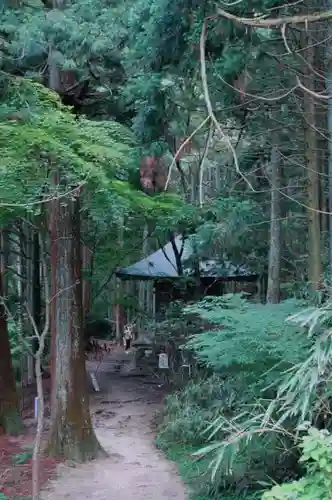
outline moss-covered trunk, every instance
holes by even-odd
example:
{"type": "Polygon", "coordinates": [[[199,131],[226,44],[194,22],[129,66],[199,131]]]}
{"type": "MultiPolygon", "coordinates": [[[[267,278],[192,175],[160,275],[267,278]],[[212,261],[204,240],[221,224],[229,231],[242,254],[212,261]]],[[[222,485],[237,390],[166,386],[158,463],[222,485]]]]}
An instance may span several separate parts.
{"type": "Polygon", "coordinates": [[[57,216],[53,221],[56,237],[51,243],[57,247],[52,251],[53,259],[52,265],[56,267],[52,275],[56,281],[53,287],[56,291],[54,298],[54,318],[55,324],[52,330],[55,335],[53,346],[52,366],[53,387],[51,419],[51,432],[48,450],[51,455],[77,461],[84,461],[94,458],[103,452],[92,427],[88,401],[83,336],[82,286],[81,275],[81,256],[79,210],[79,198],[75,200],[69,199],[56,202],[57,207],[57,216]]]}
{"type": "MultiPolygon", "coordinates": [[[[14,435],[19,433],[22,429],[19,408],[19,402],[13,370],[11,357],[9,337],[6,311],[1,299],[0,304],[0,425],[6,433],[14,435]]],[[[0,270],[0,297],[3,298],[4,294],[4,260],[2,255],[0,270]]],[[[3,242],[3,234],[0,237],[3,242]]]]}

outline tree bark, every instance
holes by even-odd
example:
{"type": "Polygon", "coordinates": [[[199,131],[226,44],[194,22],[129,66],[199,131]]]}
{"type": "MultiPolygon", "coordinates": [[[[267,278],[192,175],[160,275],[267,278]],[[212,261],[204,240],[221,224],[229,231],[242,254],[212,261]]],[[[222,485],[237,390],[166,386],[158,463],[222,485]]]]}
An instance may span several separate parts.
{"type": "Polygon", "coordinates": [[[56,245],[56,268],[53,274],[56,281],[54,288],[56,292],[52,300],[55,302],[55,328],[56,334],[54,344],[54,366],[53,373],[54,379],[51,418],[51,432],[48,450],[51,455],[77,461],[85,461],[105,453],[102,449],[93,430],[88,403],[83,332],[83,323],[80,232],[79,199],[74,200],[70,199],[57,201],[58,212],[57,216],[53,222],[56,230],[56,240],[51,243],[56,245]]]}
{"type": "Polygon", "coordinates": [[[270,225],[270,243],[268,269],[268,280],[266,301],[274,304],[280,302],[280,282],[281,260],[281,197],[280,193],[281,183],[281,158],[278,149],[274,146],[271,153],[271,202],[270,225]]]}
{"type": "MultiPolygon", "coordinates": [[[[331,284],[332,270],[332,97],[328,101],[327,115],[328,131],[328,209],[329,213],[328,220],[328,231],[329,253],[329,268],[330,282],[331,284]]],[[[326,89],[327,95],[332,96],[332,45],[331,40],[328,43],[325,56],[326,78],[326,89]]],[[[332,0],[326,0],[326,6],[328,9],[332,9],[332,0]]],[[[328,35],[332,36],[332,30],[331,23],[329,23],[328,31],[328,35]]]]}
{"type": "Polygon", "coordinates": [[[84,325],[91,310],[92,302],[92,289],[93,267],[93,253],[86,245],[82,245],[82,266],[87,276],[83,281],[82,288],[83,297],[84,325]]]}
{"type": "MultiPolygon", "coordinates": [[[[51,313],[52,387],[51,410],[51,430],[48,450],[51,455],[68,459],[83,461],[94,458],[100,454],[104,454],[92,428],[87,392],[83,328],[82,287],[81,271],[82,260],[80,233],[79,199],[63,198],[52,201],[51,206],[51,268],[52,284],[51,313]]],[[[48,67],[48,82],[49,88],[55,91],[59,91],[61,87],[61,71],[56,62],[55,53],[56,48],[52,44],[49,48],[48,67]]],[[[59,167],[55,164],[53,179],[55,185],[60,184],[63,177],[59,167]]],[[[53,9],[61,9],[63,5],[63,0],[52,0],[53,9]]]]}
{"type": "Polygon", "coordinates": [[[36,349],[36,339],[34,337],[33,327],[29,318],[26,312],[26,306],[33,316],[33,292],[34,286],[33,263],[33,231],[29,223],[22,220],[20,224],[20,239],[17,243],[17,247],[21,254],[20,258],[18,261],[18,270],[22,276],[22,279],[17,279],[18,287],[18,294],[21,299],[21,304],[25,304],[25,306],[20,305],[20,325],[22,330],[22,334],[33,339],[31,343],[32,353],[27,351],[24,357],[24,363],[22,367],[22,379],[23,385],[31,383],[34,379],[34,360],[33,355],[36,349]]]}
{"type": "MultiPolygon", "coordinates": [[[[37,231],[33,231],[32,266],[33,285],[32,294],[32,313],[36,327],[37,327],[38,331],[42,331],[42,296],[41,269],[41,260],[40,250],[39,235],[37,231]]],[[[34,354],[37,350],[38,346],[37,338],[34,343],[33,350],[34,354]]]]}
{"type": "MultiPolygon", "coordinates": [[[[0,274],[0,354],[0,425],[7,434],[14,435],[18,434],[22,428],[19,407],[19,403],[12,363],[6,310],[3,302],[4,296],[4,259],[2,255],[1,259],[0,274]]],[[[0,234],[2,246],[3,247],[3,241],[4,235],[0,234]]]]}
{"type": "MultiPolygon", "coordinates": [[[[305,165],[307,169],[308,181],[308,278],[313,291],[317,291],[320,286],[322,271],[321,248],[320,215],[319,211],[320,209],[319,197],[320,189],[318,151],[316,127],[316,116],[315,101],[313,96],[306,93],[303,101],[305,136],[305,165]]],[[[315,43],[310,30],[302,33],[302,46],[307,50],[305,55],[307,63],[304,67],[305,79],[305,84],[308,89],[315,91],[315,75],[313,70],[314,60],[315,43]]]]}

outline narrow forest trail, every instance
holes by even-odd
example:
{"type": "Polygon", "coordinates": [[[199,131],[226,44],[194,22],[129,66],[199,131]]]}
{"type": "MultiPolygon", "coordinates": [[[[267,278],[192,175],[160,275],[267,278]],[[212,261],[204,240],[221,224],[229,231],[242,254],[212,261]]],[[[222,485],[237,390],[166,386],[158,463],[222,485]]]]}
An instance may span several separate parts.
{"type": "Polygon", "coordinates": [[[91,406],[95,430],[102,445],[109,454],[108,458],[73,467],[60,466],[58,478],[50,483],[42,496],[43,500],[67,499],[78,500],[88,499],[93,500],[157,500],[168,499],[185,500],[187,496],[185,487],[178,475],[175,465],[168,461],[154,445],[154,433],[152,425],[156,409],[160,408],[162,397],[159,386],[147,383],[143,378],[108,375],[106,390],[94,394],[91,399],[91,406]]]}

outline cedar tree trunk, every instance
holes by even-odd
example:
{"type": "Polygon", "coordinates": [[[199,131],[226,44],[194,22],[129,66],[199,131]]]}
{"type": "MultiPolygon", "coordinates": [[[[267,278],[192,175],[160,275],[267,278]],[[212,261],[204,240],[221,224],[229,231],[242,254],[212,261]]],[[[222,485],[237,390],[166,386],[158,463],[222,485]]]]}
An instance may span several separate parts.
{"type": "MultiPolygon", "coordinates": [[[[10,346],[8,331],[7,317],[5,308],[1,300],[0,305],[0,425],[7,434],[14,435],[19,433],[22,429],[19,408],[19,402],[13,370],[11,357],[10,346]]],[[[3,298],[4,293],[3,276],[4,266],[0,265],[0,297],[3,298]]]]}
{"type": "Polygon", "coordinates": [[[77,461],[86,461],[104,453],[96,437],[93,429],[90,415],[87,390],[83,330],[80,229],[79,212],[79,199],[71,199],[53,201],[57,208],[52,224],[56,237],[51,243],[57,247],[52,252],[52,276],[55,281],[52,288],[56,292],[52,299],[55,324],[52,333],[56,335],[53,343],[52,366],[53,386],[51,420],[51,432],[48,450],[51,455],[77,461]]]}
{"type": "Polygon", "coordinates": [[[268,280],[266,301],[274,304],[279,302],[280,298],[280,282],[281,260],[281,196],[280,192],[281,186],[281,159],[280,154],[277,148],[273,146],[271,154],[271,202],[270,225],[270,245],[269,252],[268,275],[268,280]]]}

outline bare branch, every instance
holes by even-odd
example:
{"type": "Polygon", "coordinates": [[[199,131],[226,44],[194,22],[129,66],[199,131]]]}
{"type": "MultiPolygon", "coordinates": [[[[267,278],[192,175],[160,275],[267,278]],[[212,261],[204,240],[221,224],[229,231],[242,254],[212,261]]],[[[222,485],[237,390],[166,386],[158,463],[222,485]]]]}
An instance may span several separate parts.
{"type": "Polygon", "coordinates": [[[287,25],[288,24],[284,23],[281,28],[281,33],[286,50],[290,55],[292,52],[287,41],[286,33],[287,25]]]}
{"type": "Polygon", "coordinates": [[[222,2],[222,4],[226,7],[231,7],[237,5],[243,1],[244,0],[235,0],[232,2],[222,2]]]}
{"type": "Polygon", "coordinates": [[[250,182],[240,170],[237,155],[234,147],[230,139],[226,133],[222,129],[214,113],[209,93],[206,70],[205,48],[206,36],[206,32],[207,22],[210,18],[206,18],[203,23],[201,35],[200,40],[200,52],[201,72],[201,76],[204,95],[205,100],[209,115],[217,130],[221,138],[225,140],[233,156],[235,167],[237,172],[248,185],[251,190],[256,191],[253,187],[250,182]]]}
{"type": "Polygon", "coordinates": [[[21,208],[26,209],[30,207],[48,203],[55,200],[58,200],[72,196],[76,196],[75,195],[79,189],[80,189],[85,185],[87,181],[83,181],[77,186],[69,191],[65,193],[54,196],[50,196],[38,201],[28,203],[24,204],[14,203],[0,203],[0,208],[21,208]]]}
{"type": "Polygon", "coordinates": [[[287,16],[278,18],[274,18],[266,19],[265,17],[253,18],[245,18],[239,17],[224,10],[218,7],[217,12],[220,16],[238,23],[253,27],[265,28],[280,27],[286,24],[300,24],[304,23],[306,25],[312,22],[316,22],[331,19],[332,17],[332,11],[328,11],[320,13],[292,16],[287,16]]]}
{"type": "Polygon", "coordinates": [[[25,309],[26,309],[29,320],[30,321],[34,332],[34,336],[40,341],[40,333],[38,330],[34,317],[33,317],[29,308],[27,304],[25,304],[25,309]]]}
{"type": "MultiPolygon", "coordinates": [[[[37,429],[33,452],[32,470],[33,496],[33,500],[37,500],[39,497],[39,468],[41,447],[41,443],[44,421],[44,397],[41,361],[45,346],[45,342],[50,324],[50,310],[47,306],[45,312],[46,316],[43,330],[40,334],[33,318],[33,325],[34,331],[39,341],[38,351],[35,354],[35,368],[37,388],[37,394],[39,402],[39,411],[37,417],[37,429]]],[[[42,268],[42,275],[44,287],[45,301],[47,305],[49,302],[49,287],[47,269],[47,265],[45,260],[44,245],[42,238],[40,238],[40,244],[42,268]]]]}
{"type": "Polygon", "coordinates": [[[329,95],[317,93],[309,89],[301,83],[300,79],[297,76],[298,88],[299,88],[310,95],[318,99],[325,100],[330,100],[332,97],[331,95],[329,95]]]}
{"type": "Polygon", "coordinates": [[[214,124],[215,123],[211,122],[210,127],[206,141],[203,156],[200,163],[199,168],[199,203],[201,208],[203,205],[203,184],[204,164],[206,159],[208,155],[210,145],[214,132],[214,124]]]}
{"type": "Polygon", "coordinates": [[[260,96],[252,94],[249,93],[244,90],[241,90],[237,88],[233,85],[229,84],[220,74],[215,71],[216,72],[216,76],[220,81],[221,79],[222,83],[231,88],[242,96],[246,96],[250,98],[254,98],[256,100],[266,102],[274,102],[282,100],[287,97],[300,87],[298,84],[294,86],[293,87],[282,94],[277,96],[268,97],[260,96]]]}
{"type": "Polygon", "coordinates": [[[164,191],[166,191],[169,185],[173,168],[177,161],[180,154],[185,147],[203,126],[210,120],[210,115],[203,120],[200,124],[181,145],[174,156],[174,157],[168,171],[168,175],[166,181],[164,191]]]}

